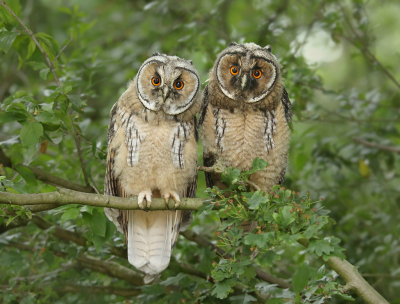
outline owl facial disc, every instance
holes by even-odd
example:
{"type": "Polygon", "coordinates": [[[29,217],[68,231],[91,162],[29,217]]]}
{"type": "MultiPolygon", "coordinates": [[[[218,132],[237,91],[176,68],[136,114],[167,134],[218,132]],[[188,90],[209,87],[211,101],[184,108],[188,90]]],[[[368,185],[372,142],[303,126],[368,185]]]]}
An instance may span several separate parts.
{"type": "Polygon", "coordinates": [[[195,101],[200,89],[200,82],[198,74],[191,62],[179,58],[175,56],[169,56],[156,54],[155,56],[151,57],[143,63],[137,75],[137,87],[139,99],[146,108],[153,111],[162,111],[169,115],[177,115],[182,113],[188,109],[195,101]]]}
{"type": "Polygon", "coordinates": [[[279,74],[279,69],[275,58],[270,52],[270,47],[266,48],[262,48],[256,44],[250,43],[248,44],[233,44],[221,53],[217,61],[215,73],[216,79],[219,86],[224,95],[233,100],[250,104],[255,103],[265,98],[272,90],[279,74]]]}

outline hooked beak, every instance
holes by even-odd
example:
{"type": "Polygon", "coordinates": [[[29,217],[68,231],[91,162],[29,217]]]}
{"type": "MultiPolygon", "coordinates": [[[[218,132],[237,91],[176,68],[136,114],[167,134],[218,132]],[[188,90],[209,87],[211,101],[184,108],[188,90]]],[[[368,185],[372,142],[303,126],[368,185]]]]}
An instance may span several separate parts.
{"type": "Polygon", "coordinates": [[[244,75],[242,79],[241,86],[241,90],[243,91],[246,85],[247,81],[247,75],[244,75]]]}
{"type": "Polygon", "coordinates": [[[165,85],[162,87],[163,97],[163,98],[164,103],[169,96],[170,94],[170,91],[167,85],[165,85]]]}

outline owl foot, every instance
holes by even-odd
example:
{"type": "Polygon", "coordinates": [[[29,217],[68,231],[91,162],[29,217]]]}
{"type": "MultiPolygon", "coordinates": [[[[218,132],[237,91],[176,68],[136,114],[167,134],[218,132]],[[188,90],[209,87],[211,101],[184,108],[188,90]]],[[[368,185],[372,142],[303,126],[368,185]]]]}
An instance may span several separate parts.
{"type": "Polygon", "coordinates": [[[151,205],[151,199],[152,193],[150,189],[146,189],[142,191],[141,191],[138,196],[138,204],[140,209],[145,210],[144,199],[146,202],[147,209],[149,209],[151,205]]]}
{"type": "Polygon", "coordinates": [[[178,194],[174,191],[173,191],[167,190],[169,191],[164,191],[162,192],[162,196],[163,196],[167,207],[169,210],[169,201],[171,197],[174,200],[175,204],[175,206],[173,210],[175,210],[179,207],[180,203],[180,199],[178,194]]]}

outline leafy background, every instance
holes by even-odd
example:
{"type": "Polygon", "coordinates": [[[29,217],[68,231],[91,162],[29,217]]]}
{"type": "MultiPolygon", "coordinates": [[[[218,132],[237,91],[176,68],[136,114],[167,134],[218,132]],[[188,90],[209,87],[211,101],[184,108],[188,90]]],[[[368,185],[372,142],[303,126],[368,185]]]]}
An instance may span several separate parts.
{"type": "MultiPolygon", "coordinates": [[[[318,204],[332,211],[330,215],[338,224],[325,227],[324,233],[340,237],[347,258],[390,303],[399,303],[400,273],[400,170],[399,153],[366,146],[353,139],[360,138],[373,143],[394,147],[400,147],[399,41],[398,36],[400,6],[397,1],[337,1],[333,0],[313,1],[236,0],[232,1],[170,1],[42,0],[8,0],[8,4],[32,30],[52,61],[73,34],[73,40],[58,59],[55,68],[62,87],[58,89],[42,55],[22,27],[5,13],[4,8],[0,10],[0,146],[11,159],[15,170],[2,168],[10,183],[3,185],[21,193],[50,192],[56,188],[36,180],[31,172],[18,164],[42,168],[52,174],[85,185],[73,134],[77,129],[89,180],[102,193],[105,168],[105,147],[109,110],[134,76],[143,61],[156,51],[192,59],[204,83],[217,55],[231,41],[256,43],[263,46],[269,44],[282,65],[282,71],[292,104],[294,116],[294,130],[291,143],[290,160],[285,186],[303,194],[309,190],[313,199],[325,198],[318,204]]],[[[51,234],[51,229],[44,232],[31,223],[24,228],[10,230],[0,235],[0,286],[19,286],[18,292],[3,291],[0,296],[5,303],[45,301],[61,303],[115,303],[123,301],[123,296],[71,292],[56,298],[52,279],[59,282],[78,281],[85,285],[93,284],[123,286],[128,284],[103,274],[69,268],[59,274],[56,270],[79,254],[82,247],[61,242],[51,234]],[[11,246],[10,241],[45,249],[29,253],[11,246]],[[67,258],[56,257],[45,248],[68,252],[67,258]]],[[[104,243],[122,246],[122,239],[106,221],[101,210],[73,207],[54,210],[43,215],[49,221],[70,230],[77,230],[95,244],[89,251],[104,258],[109,256],[104,243]]],[[[200,265],[205,272],[211,272],[211,254],[207,248],[198,248],[181,237],[175,252],[176,257],[188,263],[200,265]]],[[[296,246],[278,252],[283,257],[267,270],[281,278],[290,278],[307,256],[296,246]]],[[[209,236],[219,226],[217,216],[203,216],[196,217],[191,230],[209,236]]],[[[156,285],[144,288],[140,301],[150,303],[163,292],[156,285]]],[[[197,195],[206,198],[204,175],[200,173],[197,195]]],[[[174,284],[190,285],[191,281],[176,277],[174,284]]],[[[343,298],[334,297],[330,303],[347,303],[343,298]]],[[[184,293],[177,293],[175,303],[184,299],[184,293]]],[[[251,300],[236,298],[227,301],[240,303],[251,300]]],[[[162,277],[167,279],[170,273],[166,271],[162,277]]],[[[199,144],[199,161],[202,152],[199,144]]]]}

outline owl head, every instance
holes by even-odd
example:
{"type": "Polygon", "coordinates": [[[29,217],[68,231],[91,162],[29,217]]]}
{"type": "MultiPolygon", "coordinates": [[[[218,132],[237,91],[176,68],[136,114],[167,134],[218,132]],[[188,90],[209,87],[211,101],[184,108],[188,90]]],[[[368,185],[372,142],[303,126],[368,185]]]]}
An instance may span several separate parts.
{"type": "Polygon", "coordinates": [[[253,43],[247,43],[243,44],[231,43],[227,48],[220,53],[211,72],[211,77],[218,86],[224,95],[232,101],[236,101],[237,103],[256,104],[266,98],[274,89],[276,84],[280,81],[279,72],[279,65],[275,57],[271,52],[271,48],[269,45],[265,47],[261,47],[253,43]]]}
{"type": "Polygon", "coordinates": [[[188,61],[175,56],[169,56],[162,54],[156,53],[142,64],[137,74],[135,83],[139,99],[142,105],[148,110],[157,112],[161,111],[168,115],[178,115],[186,111],[195,102],[199,95],[200,87],[200,82],[198,74],[191,61],[188,61]]]}

